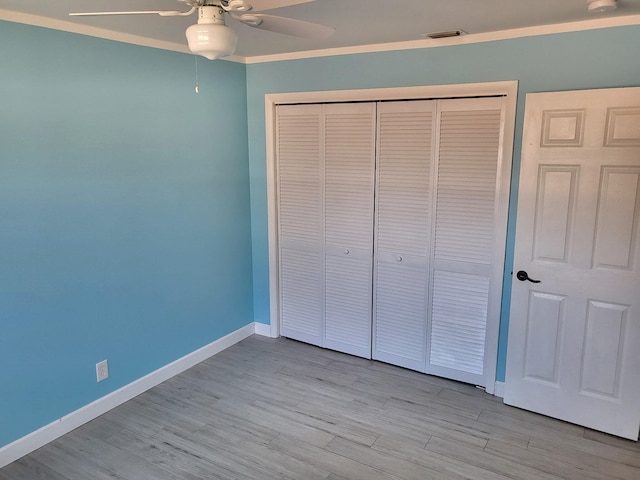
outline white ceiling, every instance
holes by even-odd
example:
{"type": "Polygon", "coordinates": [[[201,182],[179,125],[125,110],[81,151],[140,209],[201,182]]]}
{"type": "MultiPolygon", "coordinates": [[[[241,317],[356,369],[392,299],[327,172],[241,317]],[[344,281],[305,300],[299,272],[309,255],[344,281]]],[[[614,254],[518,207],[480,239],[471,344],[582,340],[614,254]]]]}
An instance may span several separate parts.
{"type": "MultiPolygon", "coordinates": [[[[308,3],[271,10],[265,13],[325,24],[337,30],[331,37],[321,40],[302,39],[256,29],[232,20],[227,23],[238,32],[240,38],[236,55],[243,57],[251,57],[341,47],[350,47],[421,39],[425,33],[459,29],[474,34],[526,27],[590,20],[597,18],[640,14],[640,0],[618,0],[618,9],[610,13],[598,14],[587,13],[587,0],[316,0],[308,3]]],[[[69,12],[124,10],[180,10],[184,5],[174,0],[0,0],[0,10],[44,17],[55,20],[104,29],[170,43],[186,49],[185,29],[196,22],[196,16],[184,17],[162,17],[155,15],[96,17],[68,17],[69,12]]]]}

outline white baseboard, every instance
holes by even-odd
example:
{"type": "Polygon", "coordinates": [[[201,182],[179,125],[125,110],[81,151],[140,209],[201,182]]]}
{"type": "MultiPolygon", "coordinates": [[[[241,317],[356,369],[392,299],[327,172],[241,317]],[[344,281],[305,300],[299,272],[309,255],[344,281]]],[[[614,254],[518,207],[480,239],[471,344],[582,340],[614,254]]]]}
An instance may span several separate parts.
{"type": "Polygon", "coordinates": [[[496,381],[495,384],[494,395],[500,398],[504,398],[504,393],[505,383],[496,381]]]}
{"type": "Polygon", "coordinates": [[[271,325],[255,322],[255,334],[268,337],[271,337],[271,325]]]}
{"type": "Polygon", "coordinates": [[[7,465],[86,423],[148,390],[246,338],[255,333],[263,336],[265,331],[270,331],[270,326],[258,323],[251,323],[243,327],[139,379],[23,437],[5,446],[0,449],[0,468],[7,465]]]}

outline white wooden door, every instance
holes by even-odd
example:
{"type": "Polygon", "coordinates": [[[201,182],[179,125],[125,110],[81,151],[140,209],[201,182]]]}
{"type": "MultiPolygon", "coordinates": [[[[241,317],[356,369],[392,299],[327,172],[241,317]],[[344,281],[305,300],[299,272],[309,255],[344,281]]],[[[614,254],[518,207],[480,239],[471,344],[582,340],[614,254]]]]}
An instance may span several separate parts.
{"type": "Polygon", "coordinates": [[[503,97],[492,98],[382,103],[379,107],[377,172],[373,358],[421,371],[493,388],[497,335],[487,335],[487,330],[498,331],[506,222],[506,184],[500,181],[508,175],[509,167],[503,163],[505,112],[503,97]]]}
{"type": "Polygon", "coordinates": [[[323,338],[323,289],[324,285],[323,268],[324,261],[323,242],[323,200],[322,173],[324,149],[323,144],[323,118],[321,105],[278,106],[276,119],[277,151],[278,223],[279,249],[279,280],[281,335],[316,345],[321,345],[323,338]]]}
{"type": "Polygon", "coordinates": [[[640,88],[529,94],[527,98],[516,234],[516,243],[505,396],[506,403],[630,439],[637,439],[640,423],[640,88]]]}
{"type": "Polygon", "coordinates": [[[375,134],[376,103],[361,104],[297,105],[279,106],[277,112],[277,155],[280,303],[281,335],[358,356],[371,358],[371,331],[375,134]]]}
{"type": "Polygon", "coordinates": [[[506,219],[506,184],[500,182],[509,166],[502,162],[505,121],[503,97],[472,99],[318,105],[278,106],[276,132],[280,307],[281,335],[329,348],[483,386],[493,390],[506,219]],[[377,195],[374,199],[376,145],[378,149],[377,195]],[[373,261],[374,211],[376,215],[375,266],[373,261]]]}
{"type": "Polygon", "coordinates": [[[433,250],[431,264],[429,323],[426,372],[486,387],[492,392],[494,383],[496,340],[495,336],[487,336],[487,331],[497,332],[499,322],[504,250],[503,243],[506,227],[506,210],[504,201],[505,179],[508,171],[503,162],[503,145],[505,116],[503,97],[473,99],[443,100],[438,102],[438,121],[436,155],[436,172],[433,232],[433,250]]]}
{"type": "Polygon", "coordinates": [[[419,371],[424,371],[426,359],[427,315],[430,256],[431,256],[433,176],[436,101],[382,102],[378,108],[378,141],[376,215],[376,244],[374,281],[373,358],[419,371]]]}
{"type": "Polygon", "coordinates": [[[324,249],[325,253],[324,262],[324,318],[323,347],[371,359],[372,272],[373,238],[375,135],[376,103],[371,103],[324,105],[324,249]]]}

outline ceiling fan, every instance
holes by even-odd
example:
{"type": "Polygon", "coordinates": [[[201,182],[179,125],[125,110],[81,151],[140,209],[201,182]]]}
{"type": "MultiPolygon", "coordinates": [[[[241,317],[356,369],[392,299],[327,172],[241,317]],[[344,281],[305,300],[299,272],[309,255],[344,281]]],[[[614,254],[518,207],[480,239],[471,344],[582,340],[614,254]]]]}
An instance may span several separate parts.
{"type": "Polygon", "coordinates": [[[95,16],[157,14],[161,16],[188,16],[198,10],[198,19],[197,24],[189,26],[186,31],[189,48],[193,53],[203,56],[211,60],[231,55],[235,52],[238,38],[237,33],[225,24],[228,16],[249,26],[260,29],[305,38],[324,38],[332,34],[335,30],[330,27],[319,24],[285,17],[256,13],[277,8],[310,2],[315,0],[176,0],[190,8],[186,11],[161,10],[143,11],[81,12],[68,14],[72,16],[95,16]]]}

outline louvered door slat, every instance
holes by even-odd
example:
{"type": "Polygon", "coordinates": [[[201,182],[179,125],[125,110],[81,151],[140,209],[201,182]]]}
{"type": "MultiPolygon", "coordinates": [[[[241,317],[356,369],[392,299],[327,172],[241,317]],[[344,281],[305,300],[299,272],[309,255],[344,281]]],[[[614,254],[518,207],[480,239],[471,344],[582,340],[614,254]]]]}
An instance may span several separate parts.
{"type": "Polygon", "coordinates": [[[376,265],[374,338],[374,358],[379,360],[417,370],[424,370],[426,333],[427,275],[425,264],[414,266],[390,262],[378,261],[376,265]]]}
{"type": "Polygon", "coordinates": [[[282,335],[318,345],[321,334],[322,286],[319,280],[322,264],[322,258],[320,254],[292,249],[282,248],[281,253],[280,283],[281,299],[281,321],[282,335]]]}
{"type": "Polygon", "coordinates": [[[279,106],[277,113],[277,164],[279,239],[279,264],[281,335],[317,345],[322,344],[323,295],[322,200],[321,166],[322,152],[322,110],[320,106],[279,106]]]}
{"type": "Polygon", "coordinates": [[[362,357],[370,358],[371,317],[371,260],[353,257],[327,255],[325,263],[325,345],[330,348],[362,357]]]}
{"type": "Polygon", "coordinates": [[[430,197],[431,147],[433,120],[433,102],[423,102],[397,103],[380,104],[378,143],[378,198],[376,214],[376,249],[394,252],[401,249],[404,254],[426,256],[429,247],[430,225],[431,220],[429,214],[430,197]],[[398,243],[409,232],[413,240],[405,243],[402,248],[398,248],[398,243]]]}
{"type": "Polygon", "coordinates": [[[497,98],[460,101],[450,100],[440,102],[437,166],[437,180],[430,316],[427,372],[485,386],[484,372],[486,331],[493,267],[497,260],[495,250],[495,228],[496,186],[499,162],[502,121],[502,100],[497,98]]]}
{"type": "Polygon", "coordinates": [[[455,261],[479,263],[489,265],[493,259],[493,242],[496,178],[500,138],[501,108],[490,110],[456,111],[443,110],[440,120],[437,205],[435,247],[435,257],[455,261]]]}
{"type": "Polygon", "coordinates": [[[367,358],[371,357],[371,300],[373,237],[375,120],[375,103],[324,106],[324,234],[325,254],[324,345],[329,348],[367,358]]]}
{"type": "Polygon", "coordinates": [[[383,103],[379,106],[378,127],[376,226],[376,254],[375,269],[373,358],[424,372],[426,349],[428,277],[431,229],[432,144],[435,112],[435,102],[429,101],[383,103]]]}
{"type": "Polygon", "coordinates": [[[430,361],[431,365],[457,370],[480,376],[483,374],[484,350],[489,282],[487,277],[435,270],[433,278],[433,291],[431,327],[430,361]]]}
{"type": "Polygon", "coordinates": [[[352,105],[325,105],[325,157],[324,161],[325,223],[325,243],[330,246],[371,251],[373,231],[373,177],[375,138],[375,104],[356,104],[352,105]]]}

